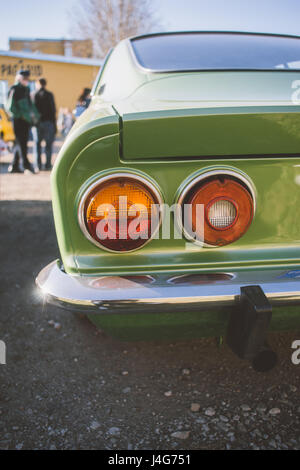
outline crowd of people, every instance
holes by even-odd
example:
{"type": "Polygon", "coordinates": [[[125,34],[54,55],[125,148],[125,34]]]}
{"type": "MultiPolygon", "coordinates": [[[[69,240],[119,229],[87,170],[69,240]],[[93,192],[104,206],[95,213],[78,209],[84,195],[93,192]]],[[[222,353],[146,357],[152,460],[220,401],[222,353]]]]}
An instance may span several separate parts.
{"type": "Polygon", "coordinates": [[[7,110],[11,117],[15,136],[15,140],[13,150],[13,159],[11,164],[8,169],[8,173],[23,173],[23,171],[28,171],[35,174],[44,169],[47,170],[52,170],[52,158],[53,144],[58,129],[62,136],[66,137],[70,130],[74,122],[88,107],[91,99],[90,95],[91,91],[89,88],[85,88],[78,99],[75,110],[72,112],[67,108],[63,108],[59,110],[58,120],[56,117],[56,108],[54,96],[47,88],[47,82],[45,78],[40,78],[36,83],[36,90],[31,95],[29,86],[30,70],[20,70],[17,74],[15,84],[10,88],[6,105],[7,110]],[[34,163],[32,164],[28,158],[28,143],[31,133],[34,144],[34,163]],[[42,142],[45,141],[45,152],[46,160],[44,166],[42,160],[42,142]]]}

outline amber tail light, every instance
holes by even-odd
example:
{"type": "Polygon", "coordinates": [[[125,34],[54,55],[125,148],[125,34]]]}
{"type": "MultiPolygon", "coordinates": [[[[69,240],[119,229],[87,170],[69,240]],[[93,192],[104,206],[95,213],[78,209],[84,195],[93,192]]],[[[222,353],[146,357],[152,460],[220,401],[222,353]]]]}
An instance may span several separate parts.
{"type": "Polygon", "coordinates": [[[152,184],[137,176],[128,174],[118,174],[103,178],[93,185],[83,197],[80,209],[80,224],[86,236],[95,244],[107,250],[117,252],[126,252],[134,250],[146,244],[158,230],[160,222],[160,211],[161,197],[158,191],[152,184]]]}
{"type": "Polygon", "coordinates": [[[218,175],[201,180],[189,189],[183,200],[183,204],[191,204],[191,209],[187,218],[184,222],[184,230],[187,236],[191,238],[197,235],[197,215],[196,206],[202,204],[204,207],[204,243],[213,246],[223,246],[231,243],[239,239],[248,229],[252,221],[254,213],[254,203],[253,196],[245,183],[232,176],[231,175],[218,175]]]}

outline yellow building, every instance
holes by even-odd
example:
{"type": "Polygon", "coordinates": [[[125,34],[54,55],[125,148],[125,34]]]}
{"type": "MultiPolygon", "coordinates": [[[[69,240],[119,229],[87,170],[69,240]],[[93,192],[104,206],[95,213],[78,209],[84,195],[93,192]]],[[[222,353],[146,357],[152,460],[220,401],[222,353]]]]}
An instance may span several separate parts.
{"type": "Polygon", "coordinates": [[[79,40],[71,39],[55,39],[33,38],[9,38],[9,48],[11,51],[28,52],[36,52],[44,54],[61,55],[68,57],[82,57],[91,58],[93,55],[93,45],[92,40],[88,39],[79,40]]]}
{"type": "Polygon", "coordinates": [[[54,93],[57,109],[64,108],[74,109],[77,100],[83,88],[86,87],[91,88],[102,64],[102,60],[88,58],[68,57],[56,55],[11,51],[0,51],[0,105],[4,103],[9,89],[15,82],[15,76],[18,70],[23,69],[28,69],[31,73],[31,89],[33,92],[35,85],[35,81],[40,78],[45,78],[47,81],[47,88],[54,93]]]}

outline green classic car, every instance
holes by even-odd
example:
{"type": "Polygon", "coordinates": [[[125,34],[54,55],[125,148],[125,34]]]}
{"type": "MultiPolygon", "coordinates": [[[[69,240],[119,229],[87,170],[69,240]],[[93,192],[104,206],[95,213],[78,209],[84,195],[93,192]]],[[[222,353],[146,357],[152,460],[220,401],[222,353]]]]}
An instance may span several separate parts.
{"type": "Polygon", "coordinates": [[[42,270],[37,279],[46,301],[74,311],[84,311],[96,325],[121,338],[148,339],[227,335],[230,346],[240,357],[274,364],[275,355],[266,344],[267,329],[294,329],[300,326],[300,220],[297,215],[300,203],[300,38],[284,35],[232,32],[181,32],[144,35],[121,41],[108,55],[95,83],[91,105],[77,121],[62,148],[52,173],[53,209],[61,260],[54,261],[42,270]]]}

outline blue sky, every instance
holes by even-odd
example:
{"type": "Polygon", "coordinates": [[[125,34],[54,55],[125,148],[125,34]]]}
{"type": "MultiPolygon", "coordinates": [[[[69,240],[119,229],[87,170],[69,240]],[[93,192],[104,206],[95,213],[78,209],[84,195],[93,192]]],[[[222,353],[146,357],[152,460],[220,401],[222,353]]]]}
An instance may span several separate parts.
{"type": "MultiPolygon", "coordinates": [[[[196,29],[213,30],[239,30],[300,34],[300,0],[152,0],[156,10],[156,14],[160,21],[161,29],[170,30],[196,29]]],[[[8,49],[8,36],[33,37],[70,37],[70,27],[67,13],[74,3],[81,0],[52,0],[48,2],[41,0],[0,0],[1,12],[0,43],[0,49],[8,49]]]]}

